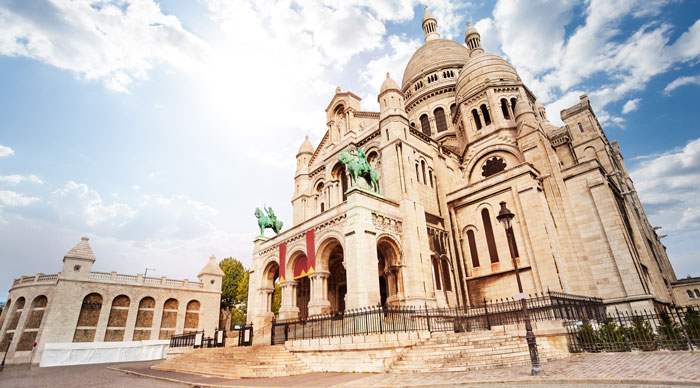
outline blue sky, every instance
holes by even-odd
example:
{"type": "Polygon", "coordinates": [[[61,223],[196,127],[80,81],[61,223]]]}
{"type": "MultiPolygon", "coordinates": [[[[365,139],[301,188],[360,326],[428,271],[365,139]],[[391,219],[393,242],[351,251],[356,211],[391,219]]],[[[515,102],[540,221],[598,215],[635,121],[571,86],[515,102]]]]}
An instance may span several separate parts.
{"type": "MultiPolygon", "coordinates": [[[[376,93],[388,70],[398,81],[411,54],[424,42],[420,23],[424,4],[411,1],[246,1],[200,0],[134,1],[0,0],[0,185],[0,299],[4,298],[14,276],[58,272],[63,255],[86,234],[98,258],[94,270],[134,273],[155,267],[154,276],[193,278],[211,253],[220,258],[234,256],[249,264],[256,227],[253,211],[256,206],[272,205],[281,219],[290,223],[294,156],[306,133],[317,144],[325,130],[325,108],[338,85],[363,97],[363,109],[377,110],[376,93]]],[[[437,18],[442,37],[462,42],[467,19],[479,29],[486,50],[506,57],[547,108],[550,119],[558,126],[559,110],[577,102],[579,95],[587,92],[610,140],[618,140],[652,224],[659,225],[678,276],[700,275],[696,240],[700,239],[700,110],[696,108],[700,90],[700,3],[693,1],[532,1],[464,2],[440,0],[426,2],[437,18]]]]}

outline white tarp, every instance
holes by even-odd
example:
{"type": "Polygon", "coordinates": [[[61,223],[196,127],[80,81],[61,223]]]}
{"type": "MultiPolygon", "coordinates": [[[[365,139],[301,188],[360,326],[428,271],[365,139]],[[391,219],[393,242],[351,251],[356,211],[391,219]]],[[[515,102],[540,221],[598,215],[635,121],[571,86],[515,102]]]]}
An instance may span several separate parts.
{"type": "Polygon", "coordinates": [[[87,364],[122,362],[156,360],[165,358],[169,344],[169,340],[156,340],[151,341],[111,342],[73,343],[51,343],[44,346],[40,363],[41,367],[87,364]]]}

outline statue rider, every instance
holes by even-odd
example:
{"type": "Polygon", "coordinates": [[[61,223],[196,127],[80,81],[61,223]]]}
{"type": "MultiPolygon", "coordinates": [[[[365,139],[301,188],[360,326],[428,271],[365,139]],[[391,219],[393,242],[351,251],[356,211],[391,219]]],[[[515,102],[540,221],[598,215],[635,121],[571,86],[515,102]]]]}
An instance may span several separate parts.
{"type": "Polygon", "coordinates": [[[264,205],[264,208],[273,226],[274,225],[275,225],[277,221],[277,219],[272,208],[270,207],[265,207],[264,205]]]}
{"type": "Polygon", "coordinates": [[[371,167],[370,166],[367,160],[367,157],[362,148],[358,146],[357,149],[357,153],[354,153],[350,151],[347,152],[353,157],[357,157],[361,167],[361,171],[369,171],[371,167]]]}

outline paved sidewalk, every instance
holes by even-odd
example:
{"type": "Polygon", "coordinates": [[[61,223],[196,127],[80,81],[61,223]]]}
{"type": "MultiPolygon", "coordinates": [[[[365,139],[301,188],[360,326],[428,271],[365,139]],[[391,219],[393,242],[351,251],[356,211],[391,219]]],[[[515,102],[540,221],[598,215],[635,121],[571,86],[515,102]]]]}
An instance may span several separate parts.
{"type": "Polygon", "coordinates": [[[154,363],[144,363],[116,366],[119,370],[130,372],[138,376],[150,376],[167,381],[187,383],[194,386],[209,387],[360,387],[451,387],[475,385],[484,386],[521,386],[525,385],[572,386],[593,386],[598,387],[613,385],[617,387],[644,384],[656,386],[677,385],[696,386],[700,387],[700,352],[655,352],[651,353],[623,353],[574,355],[566,359],[547,362],[543,366],[547,376],[536,378],[529,376],[529,366],[522,366],[466,372],[447,372],[394,374],[316,373],[304,375],[263,379],[246,379],[234,380],[172,372],[154,371],[149,368],[154,363]]]}

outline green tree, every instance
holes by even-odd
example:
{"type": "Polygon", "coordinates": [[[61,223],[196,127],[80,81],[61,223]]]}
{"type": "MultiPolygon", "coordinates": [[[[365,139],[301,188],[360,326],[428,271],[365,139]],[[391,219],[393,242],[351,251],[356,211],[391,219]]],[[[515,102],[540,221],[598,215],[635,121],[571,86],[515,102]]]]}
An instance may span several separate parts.
{"type": "Polygon", "coordinates": [[[231,308],[231,318],[232,322],[237,323],[242,323],[246,322],[247,308],[248,295],[249,279],[249,271],[245,271],[240,281],[238,282],[236,292],[236,298],[240,301],[238,304],[231,308]]]}
{"type": "MultiPolygon", "coordinates": [[[[247,271],[241,262],[234,258],[231,257],[223,259],[218,263],[224,274],[222,281],[222,289],[220,307],[223,309],[229,310],[243,302],[239,297],[239,285],[243,280],[247,271]]],[[[246,303],[247,301],[247,291],[246,293],[246,303]]]]}
{"type": "Polygon", "coordinates": [[[278,314],[281,304],[281,288],[278,281],[275,284],[272,302],[272,311],[274,314],[278,314]]]}

